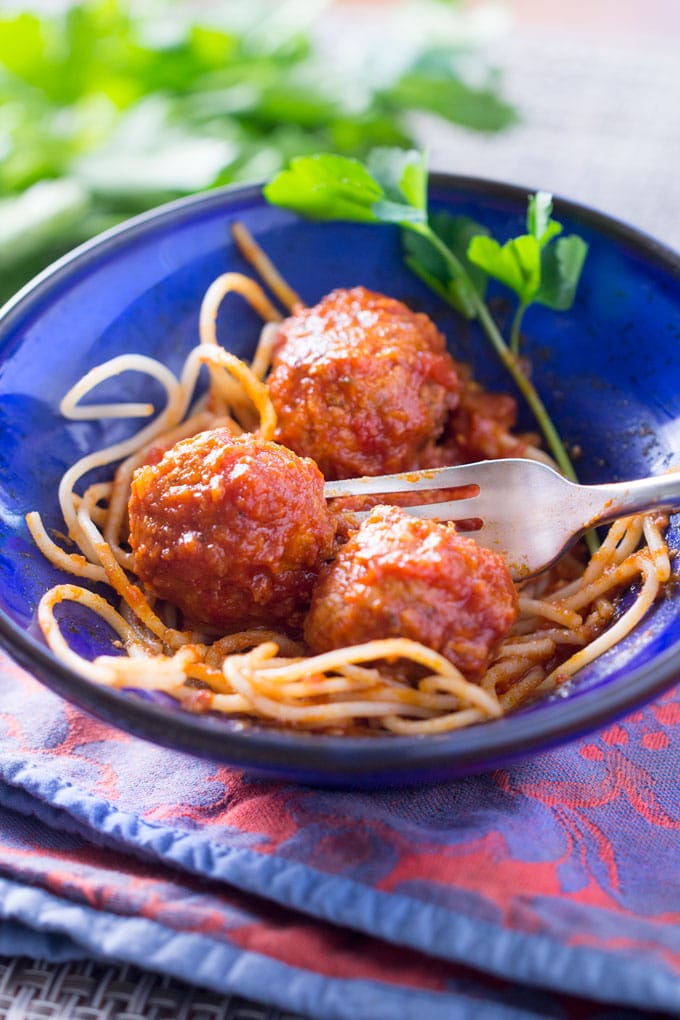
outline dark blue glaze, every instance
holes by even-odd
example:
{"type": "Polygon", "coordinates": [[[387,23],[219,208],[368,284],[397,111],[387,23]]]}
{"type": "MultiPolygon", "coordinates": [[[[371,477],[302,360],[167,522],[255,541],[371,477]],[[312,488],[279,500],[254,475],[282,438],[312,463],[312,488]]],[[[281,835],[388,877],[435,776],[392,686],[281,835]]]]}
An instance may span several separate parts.
{"type": "MultiPolygon", "coordinates": [[[[312,303],[334,287],[363,283],[429,311],[449,337],[454,355],[472,362],[479,380],[506,391],[513,390],[478,329],[458,320],[403,267],[396,231],[368,226],[310,224],[264,204],[258,187],[225,189],[172,204],[133,221],[78,249],[31,283],[0,313],[0,637],[13,656],[61,695],[118,726],[152,740],[271,775],[329,785],[379,785],[428,781],[477,771],[577,736],[614,718],[669,686],[680,672],[680,598],[675,591],[657,605],[636,633],[578,676],[566,692],[498,721],[448,736],[365,740],[288,734],[185,713],[174,704],[95,687],[56,662],[38,634],[34,611],[44,589],[63,578],[34,548],[24,523],[25,512],[39,507],[48,526],[60,526],[55,484],[65,467],[104,439],[101,425],[62,421],[57,410],[61,396],[89,367],[122,352],[139,351],[156,356],[176,370],[197,338],[198,307],[209,282],[223,270],[248,270],[230,243],[229,223],[242,217],[304,300],[312,303]]],[[[524,319],[536,381],[563,435],[584,450],[578,466],[583,482],[623,479],[664,471],[677,461],[680,437],[680,256],[624,225],[573,204],[558,201],[555,212],[567,231],[579,231],[591,244],[583,282],[573,309],[565,314],[534,308],[524,319]]],[[[526,195],[520,188],[438,175],[432,182],[432,205],[475,216],[501,238],[522,230],[526,195]]],[[[227,299],[218,323],[224,343],[239,355],[251,351],[258,324],[243,302],[234,295],[227,299]]],[[[77,621],[77,644],[86,654],[112,650],[106,626],[81,616],[77,621]]],[[[122,381],[131,395],[154,397],[147,380],[133,375],[122,381]]],[[[120,438],[130,426],[112,422],[106,429],[106,442],[120,438]]],[[[512,311],[499,289],[494,310],[501,319],[512,311]]],[[[674,549],[680,544],[678,526],[669,531],[674,549]]],[[[533,426],[524,413],[521,425],[533,426]]]]}

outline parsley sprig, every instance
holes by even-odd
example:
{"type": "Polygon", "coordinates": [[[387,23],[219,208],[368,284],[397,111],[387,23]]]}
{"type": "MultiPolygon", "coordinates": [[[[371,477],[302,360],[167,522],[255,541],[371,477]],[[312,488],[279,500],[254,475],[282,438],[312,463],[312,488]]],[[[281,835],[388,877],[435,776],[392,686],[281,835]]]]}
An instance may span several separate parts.
{"type": "Polygon", "coordinates": [[[424,154],[413,150],[375,149],[364,164],[352,158],[323,154],[296,158],[264,188],[267,201],[313,219],[395,224],[402,228],[406,263],[428,286],[467,319],[476,319],[528,404],[562,473],[577,481],[576,471],[545,405],[523,367],[520,355],[520,333],[523,316],[532,304],[542,304],[556,310],[567,310],[573,303],[588,245],[578,235],[564,236],[561,225],[552,218],[552,197],[542,190],[529,198],[526,232],[501,244],[486,228],[467,217],[457,217],[444,213],[429,215],[427,196],[428,175],[424,154]],[[508,343],[502,335],[484,299],[489,276],[510,288],[519,299],[508,343]]]}

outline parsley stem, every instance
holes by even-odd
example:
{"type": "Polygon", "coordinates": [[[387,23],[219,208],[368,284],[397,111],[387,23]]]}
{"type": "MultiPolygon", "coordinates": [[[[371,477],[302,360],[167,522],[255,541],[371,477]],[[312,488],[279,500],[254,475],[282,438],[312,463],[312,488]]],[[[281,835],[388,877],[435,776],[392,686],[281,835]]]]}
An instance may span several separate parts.
{"type": "MultiPolygon", "coordinates": [[[[505,342],[486,304],[470,279],[463,265],[428,224],[408,225],[428,238],[448,264],[455,276],[463,278],[470,288],[470,299],[482,327],[503,364],[510,374],[531,409],[553,455],[563,474],[572,481],[578,481],[575,470],[564,445],[540,396],[522,368],[516,353],[505,342]]],[[[517,330],[519,332],[518,316],[516,316],[517,330]]],[[[519,310],[523,313],[524,309],[521,305],[519,310]]]]}
{"type": "Polygon", "coordinates": [[[510,349],[515,355],[519,355],[520,349],[520,335],[521,323],[527,306],[524,302],[520,302],[517,309],[511,326],[510,349]]]}

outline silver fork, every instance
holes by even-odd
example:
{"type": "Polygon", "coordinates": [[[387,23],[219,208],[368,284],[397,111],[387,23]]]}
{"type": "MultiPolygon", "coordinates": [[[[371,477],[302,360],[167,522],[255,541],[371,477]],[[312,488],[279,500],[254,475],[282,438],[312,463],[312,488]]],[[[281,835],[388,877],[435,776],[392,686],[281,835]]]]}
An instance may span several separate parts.
{"type": "MultiPolygon", "coordinates": [[[[465,532],[480,544],[503,555],[515,580],[527,578],[547,568],[582,534],[593,526],[610,522],[617,518],[649,510],[669,510],[680,506],[680,473],[624,482],[586,486],[573,483],[548,466],[532,460],[518,458],[487,461],[465,465],[382,476],[354,478],[325,484],[326,498],[421,492],[475,486],[478,494],[440,502],[403,507],[405,511],[420,518],[460,521],[481,520],[481,528],[465,532]]],[[[369,515],[367,511],[350,514],[357,522],[369,515]]]]}

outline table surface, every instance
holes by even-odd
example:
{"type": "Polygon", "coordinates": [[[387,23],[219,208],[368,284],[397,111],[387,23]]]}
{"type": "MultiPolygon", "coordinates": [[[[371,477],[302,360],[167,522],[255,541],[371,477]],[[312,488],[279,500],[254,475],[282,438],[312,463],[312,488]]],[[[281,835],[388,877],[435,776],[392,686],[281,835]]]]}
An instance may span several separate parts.
{"type": "MultiPolygon", "coordinates": [[[[549,0],[513,0],[499,8],[500,18],[482,21],[480,31],[499,34],[483,46],[487,62],[501,72],[504,95],[517,106],[521,123],[498,135],[477,134],[424,117],[418,123],[422,142],[427,146],[432,169],[510,181],[534,190],[539,188],[598,209],[639,228],[676,249],[680,249],[680,118],[677,113],[680,90],[680,4],[675,0],[631,0],[627,3],[616,0],[549,0]]],[[[391,14],[390,0],[360,8],[356,0],[344,0],[334,15],[355,40],[363,29],[353,22],[368,22],[374,29],[391,14]]],[[[485,5],[470,3],[472,10],[485,5]]]]}
{"type": "MultiPolygon", "coordinates": [[[[487,58],[502,71],[505,92],[521,112],[521,123],[499,136],[480,136],[424,118],[417,125],[434,169],[513,181],[530,189],[543,188],[622,218],[680,251],[680,118],[676,115],[680,88],[680,64],[676,40],[680,38],[680,4],[675,0],[646,0],[645,4],[610,0],[570,0],[569,4],[539,0],[514,0],[506,6],[515,20],[510,30],[486,45],[487,58]]],[[[13,1020],[79,1020],[151,1018],[165,1020],[294,1020],[291,1014],[185,985],[178,981],[125,966],[109,966],[88,961],[56,964],[0,957],[0,1016],[13,1020]]],[[[373,6],[347,0],[331,14],[349,36],[361,18],[376,24],[373,6]]],[[[382,0],[377,17],[383,20],[390,10],[387,0],[382,0]]]]}

